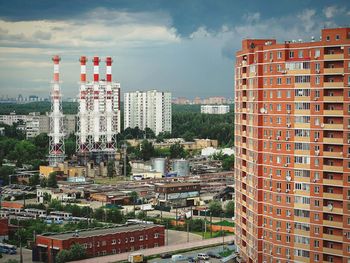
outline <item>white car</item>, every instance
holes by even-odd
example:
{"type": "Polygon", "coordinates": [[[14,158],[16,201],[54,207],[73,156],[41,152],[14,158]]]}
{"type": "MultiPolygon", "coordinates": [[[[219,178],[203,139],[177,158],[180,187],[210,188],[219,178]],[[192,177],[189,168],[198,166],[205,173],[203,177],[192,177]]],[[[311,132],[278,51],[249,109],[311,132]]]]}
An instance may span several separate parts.
{"type": "Polygon", "coordinates": [[[198,253],[197,258],[201,260],[208,260],[210,258],[207,254],[203,253],[198,253]]]}

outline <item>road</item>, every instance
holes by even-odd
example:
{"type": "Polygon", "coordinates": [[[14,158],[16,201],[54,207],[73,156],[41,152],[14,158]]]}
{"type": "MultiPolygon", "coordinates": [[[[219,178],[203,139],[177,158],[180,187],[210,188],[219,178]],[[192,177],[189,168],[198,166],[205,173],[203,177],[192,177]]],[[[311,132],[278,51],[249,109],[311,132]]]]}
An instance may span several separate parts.
{"type": "MultiPolygon", "coordinates": [[[[193,241],[189,243],[182,243],[166,246],[153,248],[145,250],[140,250],[145,256],[149,256],[154,255],[165,253],[170,253],[174,254],[174,252],[187,249],[205,247],[222,244],[223,240],[222,236],[221,237],[203,240],[193,241]]],[[[127,260],[129,253],[122,253],[120,254],[112,255],[96,258],[87,259],[78,261],[73,262],[80,263],[93,263],[97,262],[102,263],[118,262],[127,260]]],[[[225,236],[225,242],[232,241],[234,237],[232,236],[225,236]]]]}

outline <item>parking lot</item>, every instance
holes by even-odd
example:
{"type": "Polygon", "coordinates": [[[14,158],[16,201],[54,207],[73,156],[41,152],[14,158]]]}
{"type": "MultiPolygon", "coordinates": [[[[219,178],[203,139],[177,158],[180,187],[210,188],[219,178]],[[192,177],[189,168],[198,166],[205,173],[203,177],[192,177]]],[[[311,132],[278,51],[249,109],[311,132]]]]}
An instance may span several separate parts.
{"type": "MultiPolygon", "coordinates": [[[[219,246],[217,246],[209,248],[201,249],[183,253],[173,253],[176,254],[180,254],[186,257],[187,258],[196,258],[199,252],[200,253],[204,253],[206,254],[210,252],[216,254],[218,254],[223,251],[223,246],[221,245],[219,246]]],[[[158,258],[156,258],[151,260],[148,262],[155,263],[166,263],[173,262],[171,259],[171,258],[164,259],[158,258]]],[[[221,262],[220,259],[212,258],[208,259],[210,260],[203,261],[205,260],[199,262],[206,262],[217,263],[221,262]]],[[[227,249],[231,250],[235,250],[235,246],[233,245],[225,245],[224,247],[227,249]]],[[[189,260],[184,260],[186,261],[180,261],[182,262],[186,262],[189,260]]]]}

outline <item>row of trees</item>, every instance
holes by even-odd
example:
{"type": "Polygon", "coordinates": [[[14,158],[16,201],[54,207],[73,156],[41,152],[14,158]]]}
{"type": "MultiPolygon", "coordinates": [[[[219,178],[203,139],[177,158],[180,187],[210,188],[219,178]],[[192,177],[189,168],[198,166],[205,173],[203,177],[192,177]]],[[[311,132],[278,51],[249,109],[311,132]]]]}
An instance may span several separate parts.
{"type": "Polygon", "coordinates": [[[208,208],[211,214],[214,216],[218,217],[222,215],[223,214],[227,217],[233,217],[234,215],[234,210],[235,206],[234,201],[228,201],[223,209],[221,202],[217,201],[211,201],[208,206],[208,208]]]}

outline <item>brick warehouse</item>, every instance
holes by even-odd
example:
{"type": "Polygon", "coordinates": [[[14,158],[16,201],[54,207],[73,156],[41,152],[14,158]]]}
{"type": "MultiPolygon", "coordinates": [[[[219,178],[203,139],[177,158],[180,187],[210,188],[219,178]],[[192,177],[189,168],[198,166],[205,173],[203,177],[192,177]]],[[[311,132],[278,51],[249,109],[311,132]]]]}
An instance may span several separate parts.
{"type": "Polygon", "coordinates": [[[335,262],[350,263],[350,253],[350,55],[350,28],[322,29],[321,40],[311,38],[310,42],[295,40],[277,43],[275,39],[247,39],[242,41],[242,49],[236,53],[235,77],[235,143],[236,151],[235,162],[236,218],[236,244],[244,262],[335,262]]]}
{"type": "Polygon", "coordinates": [[[52,262],[52,255],[54,256],[63,249],[68,250],[73,244],[78,243],[84,246],[89,257],[100,256],[110,254],[116,254],[143,249],[156,247],[160,246],[164,246],[164,226],[151,224],[134,224],[136,225],[131,225],[109,228],[105,228],[81,231],[77,233],[73,232],[69,233],[64,233],[52,235],[38,235],[33,250],[33,261],[48,262],[52,262]]]}

